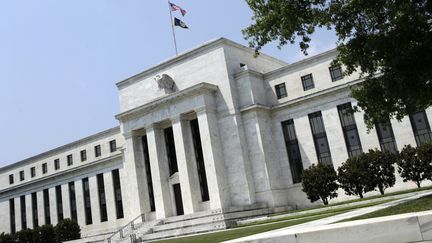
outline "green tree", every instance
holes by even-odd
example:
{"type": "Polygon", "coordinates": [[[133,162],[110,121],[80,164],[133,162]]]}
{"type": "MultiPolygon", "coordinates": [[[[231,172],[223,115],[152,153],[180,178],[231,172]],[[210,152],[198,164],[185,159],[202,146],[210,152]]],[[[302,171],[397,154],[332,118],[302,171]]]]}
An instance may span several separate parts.
{"type": "Polygon", "coordinates": [[[357,156],[347,159],[338,170],[338,179],[340,187],[344,189],[347,195],[357,195],[361,198],[363,198],[364,193],[374,190],[370,185],[370,181],[373,180],[373,175],[370,174],[371,167],[370,163],[366,160],[364,156],[357,156]]]}
{"type": "Polygon", "coordinates": [[[23,229],[15,233],[16,241],[19,243],[30,243],[34,242],[33,239],[33,230],[29,229],[23,229]]]}
{"type": "Polygon", "coordinates": [[[342,63],[345,67],[345,73],[350,74],[357,70],[361,72],[366,81],[353,90],[353,95],[358,101],[358,106],[365,111],[365,120],[370,129],[376,122],[385,122],[390,116],[400,119],[405,115],[432,105],[432,2],[428,0],[409,1],[365,0],[360,1],[348,0],[246,0],[252,11],[254,23],[242,31],[245,37],[249,42],[250,46],[258,52],[264,45],[277,40],[281,46],[298,41],[302,50],[306,55],[312,35],[317,27],[323,27],[334,29],[338,38],[338,46],[339,54],[335,64],[342,63]]]}
{"type": "Polygon", "coordinates": [[[429,174],[427,179],[432,180],[432,141],[429,142],[424,144],[419,147],[418,148],[418,154],[419,158],[422,162],[422,163],[430,165],[428,167],[429,174]]]}
{"type": "Polygon", "coordinates": [[[359,156],[361,160],[365,160],[364,163],[370,163],[369,171],[371,178],[369,182],[369,189],[373,190],[378,187],[379,192],[383,195],[386,188],[394,186],[395,182],[395,169],[394,165],[397,160],[397,156],[394,155],[388,152],[384,152],[374,149],[376,150],[369,150],[368,153],[359,156]]]}
{"type": "Polygon", "coordinates": [[[312,202],[317,201],[321,199],[325,206],[327,205],[329,200],[333,198],[337,197],[337,190],[339,186],[336,181],[337,179],[337,175],[332,166],[322,164],[318,163],[320,164],[310,166],[309,168],[303,171],[302,176],[302,182],[303,190],[306,194],[308,199],[312,202]]]}
{"type": "Polygon", "coordinates": [[[413,181],[419,189],[421,186],[421,182],[424,180],[431,179],[432,171],[432,167],[429,161],[421,159],[421,156],[419,156],[419,149],[408,145],[403,148],[400,154],[397,163],[398,167],[398,171],[402,178],[404,182],[409,181],[413,181]]]}
{"type": "Polygon", "coordinates": [[[49,225],[44,225],[40,227],[37,229],[39,233],[39,238],[40,242],[47,243],[55,243],[56,241],[56,236],[54,228],[51,224],[47,224],[49,225]]]}
{"type": "Polygon", "coordinates": [[[7,233],[2,232],[0,235],[0,243],[15,243],[16,241],[14,235],[7,233]]]}
{"type": "Polygon", "coordinates": [[[79,226],[75,221],[68,218],[61,220],[55,227],[55,231],[57,242],[62,242],[71,240],[80,239],[80,232],[81,230],[79,226]]]}

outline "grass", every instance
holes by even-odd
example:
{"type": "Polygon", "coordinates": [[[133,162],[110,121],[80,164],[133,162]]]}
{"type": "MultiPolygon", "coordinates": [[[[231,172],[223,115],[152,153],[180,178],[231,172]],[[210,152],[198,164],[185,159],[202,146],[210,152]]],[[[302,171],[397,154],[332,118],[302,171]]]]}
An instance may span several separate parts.
{"type": "Polygon", "coordinates": [[[397,205],[380,210],[370,213],[345,220],[341,221],[342,222],[364,219],[379,217],[388,216],[392,215],[408,213],[432,210],[432,196],[427,196],[412,201],[397,205]]]}

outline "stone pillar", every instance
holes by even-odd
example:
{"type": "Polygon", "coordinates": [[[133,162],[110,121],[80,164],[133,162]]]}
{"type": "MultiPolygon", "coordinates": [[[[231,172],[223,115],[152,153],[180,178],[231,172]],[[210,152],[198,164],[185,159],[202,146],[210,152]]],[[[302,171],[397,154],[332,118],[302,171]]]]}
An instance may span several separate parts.
{"type": "Polygon", "coordinates": [[[20,197],[16,197],[14,198],[15,210],[15,217],[16,231],[18,231],[22,230],[21,213],[20,201],[20,197]]]}
{"type": "Polygon", "coordinates": [[[224,209],[230,205],[229,190],[227,183],[228,177],[227,179],[222,149],[216,115],[212,112],[202,109],[201,109],[196,111],[197,115],[200,132],[202,146],[207,179],[210,196],[210,205],[211,209],[224,209]]]}
{"type": "Polygon", "coordinates": [[[51,224],[55,226],[58,222],[57,205],[56,199],[56,195],[55,186],[50,188],[49,189],[49,194],[50,210],[51,224]]]}
{"type": "MultiPolygon", "coordinates": [[[[344,162],[348,159],[348,153],[341,124],[340,121],[338,111],[336,106],[327,109],[322,111],[322,116],[324,125],[326,132],[332,159],[333,166],[336,170],[344,162]]],[[[311,128],[308,129],[311,131],[311,128]]]]}
{"type": "Polygon", "coordinates": [[[404,116],[401,121],[398,121],[394,119],[391,120],[391,122],[395,138],[398,150],[401,151],[404,147],[404,146],[409,144],[413,147],[417,147],[416,143],[415,138],[409,117],[410,116],[404,116]]]}
{"type": "Polygon", "coordinates": [[[82,229],[86,225],[85,220],[85,212],[84,203],[83,184],[81,178],[80,180],[76,180],[74,184],[75,184],[76,201],[77,213],[77,219],[78,223],[82,229]]]}
{"type": "Polygon", "coordinates": [[[109,172],[104,173],[104,181],[105,187],[106,201],[107,211],[108,221],[116,220],[116,210],[115,205],[114,194],[113,181],[111,171],[109,172]]]}
{"type": "Polygon", "coordinates": [[[39,226],[46,224],[45,219],[44,204],[43,195],[43,191],[38,191],[37,194],[37,198],[38,216],[39,226]]]}
{"type": "MultiPolygon", "coordinates": [[[[367,153],[369,149],[379,149],[380,151],[380,145],[376,129],[374,126],[368,133],[367,127],[365,123],[363,117],[364,117],[364,113],[365,112],[361,111],[359,112],[354,112],[355,121],[357,126],[358,131],[362,147],[363,152],[367,153]]],[[[354,102],[353,106],[357,105],[354,102]]]]}
{"type": "Polygon", "coordinates": [[[98,191],[97,178],[94,174],[93,176],[89,176],[89,184],[90,200],[92,215],[92,224],[96,224],[101,222],[100,212],[99,201],[98,191]]]}
{"type": "Polygon", "coordinates": [[[71,220],[71,209],[69,195],[69,190],[68,183],[64,183],[66,184],[61,185],[62,196],[63,212],[64,218],[70,218],[71,220]]]}
{"type": "Polygon", "coordinates": [[[156,219],[162,219],[173,215],[171,203],[170,189],[168,181],[169,175],[169,171],[167,158],[165,146],[164,135],[162,130],[153,126],[146,128],[146,132],[147,136],[149,153],[150,162],[152,174],[152,178],[154,194],[156,209],[156,219]]]}
{"type": "Polygon", "coordinates": [[[188,121],[182,120],[180,116],[179,116],[172,119],[172,124],[174,136],[177,159],[178,166],[179,172],[179,178],[181,189],[183,205],[185,214],[190,214],[198,211],[199,207],[198,202],[201,201],[200,196],[200,189],[198,180],[197,176],[196,161],[192,156],[194,155],[192,139],[190,126],[188,121]]]}
{"type": "Polygon", "coordinates": [[[26,209],[27,227],[27,228],[32,229],[34,228],[33,223],[33,218],[32,201],[31,194],[27,194],[29,195],[25,195],[26,209]]]}
{"type": "Polygon", "coordinates": [[[425,110],[427,118],[429,122],[430,127],[432,128],[432,107],[430,107],[425,110]]]}

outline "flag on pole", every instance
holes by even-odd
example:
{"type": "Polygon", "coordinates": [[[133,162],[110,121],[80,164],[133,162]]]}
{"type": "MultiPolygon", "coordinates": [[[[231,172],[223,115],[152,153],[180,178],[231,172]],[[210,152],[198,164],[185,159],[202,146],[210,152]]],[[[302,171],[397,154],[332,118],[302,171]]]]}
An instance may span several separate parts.
{"type": "Polygon", "coordinates": [[[177,11],[177,10],[181,12],[182,16],[185,16],[187,12],[187,11],[183,9],[179,6],[170,2],[169,3],[171,11],[177,11]]]}
{"type": "Polygon", "coordinates": [[[174,25],[177,26],[182,27],[180,28],[188,29],[188,27],[184,22],[179,19],[175,17],[174,18],[174,25]]]}

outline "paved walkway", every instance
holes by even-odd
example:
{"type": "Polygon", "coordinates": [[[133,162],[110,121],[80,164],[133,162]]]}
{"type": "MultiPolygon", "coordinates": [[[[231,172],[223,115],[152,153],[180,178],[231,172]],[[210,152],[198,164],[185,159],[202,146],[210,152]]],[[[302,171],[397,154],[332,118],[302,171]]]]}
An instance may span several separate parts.
{"type": "Polygon", "coordinates": [[[243,242],[248,242],[257,240],[261,239],[270,238],[282,235],[288,235],[293,234],[306,229],[318,226],[330,224],[343,220],[366,214],[377,211],[382,209],[400,204],[420,198],[426,196],[432,195],[432,192],[425,192],[412,196],[393,201],[378,205],[364,208],[358,209],[345,213],[317,220],[302,224],[280,229],[266,232],[246,237],[240,238],[234,240],[226,241],[226,243],[243,242]]]}

